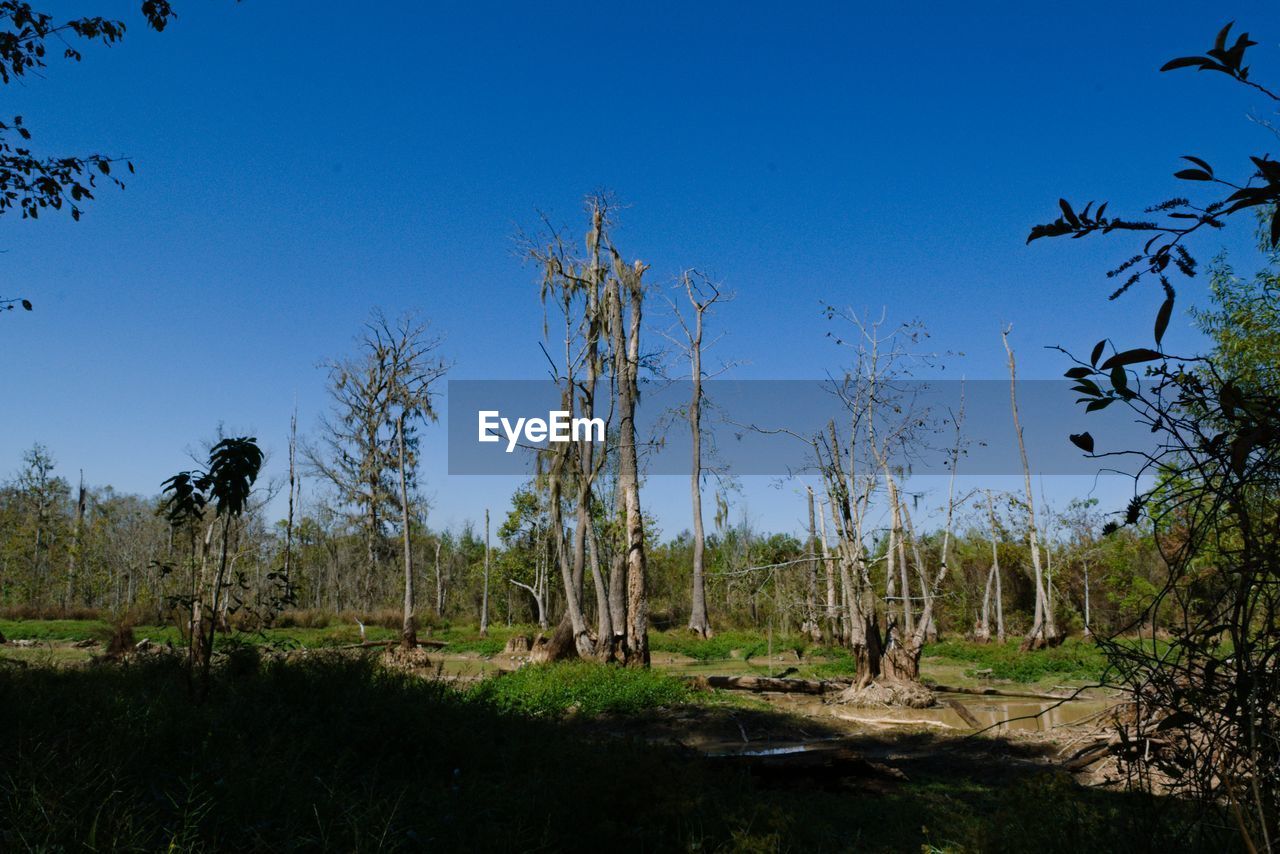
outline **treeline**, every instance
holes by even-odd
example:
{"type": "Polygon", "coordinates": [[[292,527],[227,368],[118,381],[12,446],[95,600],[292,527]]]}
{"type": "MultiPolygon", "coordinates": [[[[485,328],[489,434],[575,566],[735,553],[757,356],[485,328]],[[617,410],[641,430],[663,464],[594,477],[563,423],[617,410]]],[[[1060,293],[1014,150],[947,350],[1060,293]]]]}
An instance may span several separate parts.
{"type": "MultiPolygon", "coordinates": [[[[183,547],[163,513],[164,497],[124,494],[109,486],[84,486],[60,473],[49,449],[37,444],[24,454],[22,468],[0,484],[0,606],[10,613],[55,616],[94,612],[157,623],[183,619],[177,606],[186,589],[181,570],[183,547]]],[[[829,637],[825,568],[820,537],[756,530],[748,521],[731,522],[723,509],[705,536],[706,600],[712,628],[753,628],[829,637]]],[[[1088,626],[1102,635],[1133,625],[1165,581],[1166,568],[1150,537],[1126,529],[1102,537],[1102,516],[1090,502],[1074,502],[1061,513],[1047,513],[1042,547],[1060,629],[1079,635],[1088,626]]],[[[380,619],[399,626],[403,582],[394,526],[387,522],[369,563],[365,529],[332,503],[316,500],[301,506],[294,524],[286,620],[306,619],[301,612],[380,619]]],[[[952,569],[937,598],[938,631],[951,636],[973,636],[980,621],[994,557],[999,560],[1000,603],[988,602],[990,634],[996,636],[999,609],[1008,638],[1027,633],[1035,602],[1023,508],[1014,496],[996,496],[994,533],[984,501],[971,502],[949,547],[952,569]]],[[[516,492],[510,506],[495,516],[490,538],[490,621],[553,625],[563,611],[546,521],[532,483],[516,492]]],[[[415,504],[411,516],[419,621],[478,622],[484,600],[485,533],[481,524],[434,530],[422,520],[424,508],[415,504]]],[[[281,593],[277,575],[285,566],[286,522],[270,520],[263,505],[270,489],[264,485],[260,499],[232,530],[230,622],[251,628],[272,611],[267,605],[281,593]]],[[[648,520],[651,619],[657,629],[685,625],[690,615],[689,579],[694,539],[688,530],[664,537],[648,520]]],[[[939,532],[925,533],[907,557],[910,575],[938,565],[942,546],[939,532]]],[[[884,590],[888,532],[874,540],[873,581],[884,590]]],[[[616,523],[601,507],[600,528],[616,523]]]]}

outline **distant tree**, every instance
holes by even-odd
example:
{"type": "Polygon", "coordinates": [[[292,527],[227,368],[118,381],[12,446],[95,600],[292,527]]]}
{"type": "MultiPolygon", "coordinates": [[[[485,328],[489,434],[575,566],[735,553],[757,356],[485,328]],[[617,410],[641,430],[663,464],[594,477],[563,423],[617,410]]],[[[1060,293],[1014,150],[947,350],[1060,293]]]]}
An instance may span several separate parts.
{"type": "Polygon", "coordinates": [[[376,310],[357,339],[356,355],[327,363],[331,413],[321,418],[319,444],[304,446],[303,456],[311,472],[334,487],[341,502],[353,508],[365,542],[363,597],[365,608],[373,607],[380,568],[387,551],[386,526],[398,516],[402,543],[405,620],[402,635],[405,644],[415,645],[411,493],[415,491],[419,423],[435,420],[434,400],[438,392],[436,384],[449,367],[439,354],[441,339],[431,334],[427,323],[409,314],[393,322],[376,310]]]}
{"type": "Polygon", "coordinates": [[[598,194],[587,199],[588,227],[585,251],[581,256],[551,227],[544,242],[528,244],[528,256],[542,268],[541,293],[544,304],[560,312],[564,325],[562,362],[551,361],[561,394],[560,407],[572,417],[608,417],[607,448],[597,451],[590,436],[576,442],[556,443],[546,456],[547,503],[566,600],[565,618],[547,653],[555,657],[574,655],[612,660],[620,651],[624,663],[649,665],[646,554],[634,412],[639,394],[640,340],[647,265],[641,262],[625,263],[612,240],[612,219],[609,198],[598,194]],[[593,512],[599,498],[594,489],[605,465],[606,452],[615,466],[621,541],[607,582],[604,577],[593,512]],[[585,572],[589,566],[595,590],[598,631],[592,639],[582,601],[585,572]],[[570,498],[575,519],[569,544],[564,540],[563,502],[570,498]],[[607,407],[599,385],[608,376],[613,400],[607,407]]]}
{"type": "Polygon", "coordinates": [[[685,412],[691,435],[691,489],[693,538],[689,630],[704,638],[712,635],[706,600],[705,569],[705,536],[702,506],[702,483],[706,470],[703,453],[703,407],[706,402],[703,380],[720,373],[723,369],[708,372],[703,363],[704,351],[712,342],[704,342],[706,318],[717,303],[731,299],[710,277],[696,270],[687,270],[681,274],[678,285],[689,305],[689,318],[676,300],[668,300],[681,335],[666,335],[689,363],[691,388],[689,402],[685,412]]]}
{"type": "Polygon", "coordinates": [[[24,530],[29,541],[29,588],[34,599],[43,604],[48,594],[51,581],[52,563],[50,555],[54,541],[65,527],[65,503],[70,491],[67,482],[54,474],[55,463],[47,448],[37,442],[23,455],[22,464],[16,483],[22,501],[24,530]]]}

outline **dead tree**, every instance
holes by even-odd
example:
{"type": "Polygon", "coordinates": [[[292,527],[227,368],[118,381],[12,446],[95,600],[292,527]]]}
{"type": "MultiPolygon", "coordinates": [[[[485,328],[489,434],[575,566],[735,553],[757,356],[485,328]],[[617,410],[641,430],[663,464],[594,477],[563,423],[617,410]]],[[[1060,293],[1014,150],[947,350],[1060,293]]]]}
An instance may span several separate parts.
{"type": "Polygon", "coordinates": [[[1001,330],[1002,342],[1006,351],[1010,376],[1010,397],[1014,430],[1024,475],[1027,513],[1027,533],[1032,563],[1035,600],[1033,623],[1022,644],[1023,650],[1040,648],[1056,641],[1057,635],[1051,603],[1047,594],[1041,558],[1030,470],[1017,404],[1016,369],[1014,354],[1008,340],[1012,325],[1001,330]]]}
{"type": "Polygon", "coordinates": [[[640,354],[640,336],[645,285],[642,279],[649,267],[638,259],[628,266],[612,243],[610,247],[614,273],[607,288],[608,318],[614,361],[614,393],[619,422],[618,433],[618,475],[619,491],[623,501],[625,558],[627,595],[627,613],[623,657],[625,663],[648,667],[650,660],[648,637],[647,560],[640,497],[638,455],[636,440],[635,409],[637,403],[640,354]],[[623,300],[628,304],[624,323],[623,300]]]}
{"type": "Polygon", "coordinates": [[[1005,637],[998,544],[1001,539],[991,490],[984,490],[988,512],[992,559],[985,586],[980,621],[974,636],[979,642],[986,642],[991,638],[990,622],[991,604],[994,597],[997,626],[997,640],[1003,644],[1005,637]]]}
{"type": "Polygon", "coordinates": [[[703,437],[703,405],[705,398],[703,381],[711,376],[703,367],[704,341],[705,317],[717,302],[728,298],[710,278],[694,269],[681,274],[678,285],[691,307],[691,318],[687,320],[674,300],[667,300],[681,332],[680,337],[665,335],[683,354],[690,363],[691,393],[686,415],[691,433],[691,449],[692,557],[692,585],[689,630],[704,638],[712,635],[707,609],[704,570],[705,538],[702,510],[702,481],[704,470],[702,445],[703,437]]]}

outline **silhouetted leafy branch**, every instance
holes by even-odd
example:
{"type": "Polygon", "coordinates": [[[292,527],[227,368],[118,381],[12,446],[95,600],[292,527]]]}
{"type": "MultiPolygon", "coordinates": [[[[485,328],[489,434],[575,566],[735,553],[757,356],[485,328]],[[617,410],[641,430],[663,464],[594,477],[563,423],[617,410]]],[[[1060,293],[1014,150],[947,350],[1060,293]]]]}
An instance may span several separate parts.
{"type": "MultiPolygon", "coordinates": [[[[1115,299],[1148,274],[1157,277],[1166,294],[1166,306],[1161,309],[1166,318],[1171,311],[1175,292],[1167,272],[1172,267],[1188,277],[1194,277],[1197,263],[1184,244],[1185,240],[1203,228],[1224,228],[1224,219],[1245,209],[1276,204],[1280,199],[1280,163],[1265,155],[1250,157],[1254,170],[1242,184],[1218,177],[1209,162],[1192,155],[1183,156],[1192,166],[1173,173],[1178,180],[1216,184],[1231,192],[1203,206],[1192,203],[1187,197],[1175,197],[1145,209],[1157,219],[1106,217],[1106,202],[1094,209],[1091,201],[1078,211],[1065,199],[1059,199],[1061,216],[1051,222],[1034,226],[1027,239],[1028,244],[1038,238],[1068,236],[1078,239],[1093,234],[1126,231],[1146,232],[1152,234],[1140,251],[1109,272],[1107,277],[1123,279],[1110,298],[1115,299]]],[[[1256,44],[1243,33],[1230,48],[1226,47],[1232,23],[1220,30],[1214,45],[1204,56],[1180,57],[1165,64],[1160,71],[1194,67],[1223,73],[1279,102],[1279,95],[1249,79],[1249,68],[1243,65],[1246,49],[1256,44]]],[[[1270,239],[1272,247],[1280,246],[1280,208],[1271,214],[1270,239]]]]}
{"type": "MultiPolygon", "coordinates": [[[[1032,229],[1027,243],[1042,237],[1083,236],[1120,230],[1151,233],[1142,250],[1107,275],[1126,276],[1113,299],[1149,274],[1157,277],[1166,295],[1154,321],[1155,348],[1139,347],[1108,352],[1105,338],[1065,373],[1087,412],[1120,404],[1152,431],[1153,448],[1100,450],[1090,432],[1071,434],[1069,440],[1089,456],[1138,458],[1135,494],[1123,512],[1123,525],[1147,519],[1169,574],[1165,585],[1150,598],[1144,618],[1153,628],[1163,600],[1175,601],[1185,615],[1162,648],[1116,636],[1097,638],[1121,684],[1128,686],[1135,711],[1131,720],[1117,723],[1130,778],[1145,786],[1192,796],[1204,808],[1230,807],[1247,850],[1271,850],[1280,828],[1276,806],[1280,801],[1280,675],[1276,628],[1280,610],[1280,388],[1239,369],[1219,348],[1206,356],[1178,357],[1161,351],[1175,300],[1168,268],[1193,277],[1197,265],[1183,243],[1202,228],[1222,228],[1231,214],[1280,202],[1280,164],[1265,155],[1250,157],[1255,170],[1242,185],[1221,179],[1206,160],[1188,155],[1190,166],[1174,174],[1178,180],[1216,184],[1230,192],[1202,207],[1178,197],[1148,209],[1157,221],[1106,218],[1106,204],[1077,211],[1060,199],[1061,217],[1032,229]]],[[[1280,97],[1249,80],[1244,55],[1254,43],[1243,34],[1228,48],[1229,24],[1205,55],[1172,59],[1161,71],[1188,68],[1221,72],[1277,101],[1280,97]]],[[[1280,247],[1280,210],[1270,210],[1263,248],[1280,247]]],[[[1121,524],[1113,520],[1103,531],[1112,534],[1121,524]]]]}
{"type": "MultiPolygon", "coordinates": [[[[112,174],[111,165],[122,159],[98,154],[79,156],[53,156],[37,154],[25,144],[33,136],[18,115],[9,122],[0,122],[0,216],[13,208],[21,211],[23,218],[37,218],[42,210],[68,208],[74,220],[82,214],[81,202],[94,199],[93,190],[100,178],[123,188],[123,183],[112,174]]],[[[101,17],[83,17],[60,21],[25,2],[0,0],[0,82],[8,84],[46,67],[51,41],[60,42],[64,58],[79,62],[83,55],[68,40],[68,36],[109,46],[121,41],[127,29],[123,21],[101,17]]],[[[168,0],[145,0],[140,7],[150,28],[161,32],[175,15],[168,0]]],[[[133,164],[124,161],[131,173],[133,164]]]]}

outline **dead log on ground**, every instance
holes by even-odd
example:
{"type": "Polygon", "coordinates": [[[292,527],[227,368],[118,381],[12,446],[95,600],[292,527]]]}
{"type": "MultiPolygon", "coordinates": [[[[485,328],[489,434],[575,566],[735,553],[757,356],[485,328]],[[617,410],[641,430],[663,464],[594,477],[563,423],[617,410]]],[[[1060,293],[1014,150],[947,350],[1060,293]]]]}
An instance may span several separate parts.
{"type": "Polygon", "coordinates": [[[707,687],[728,690],[738,690],[755,692],[798,693],[817,695],[839,691],[847,687],[850,683],[844,680],[815,680],[751,676],[690,676],[685,678],[707,687]]]}

